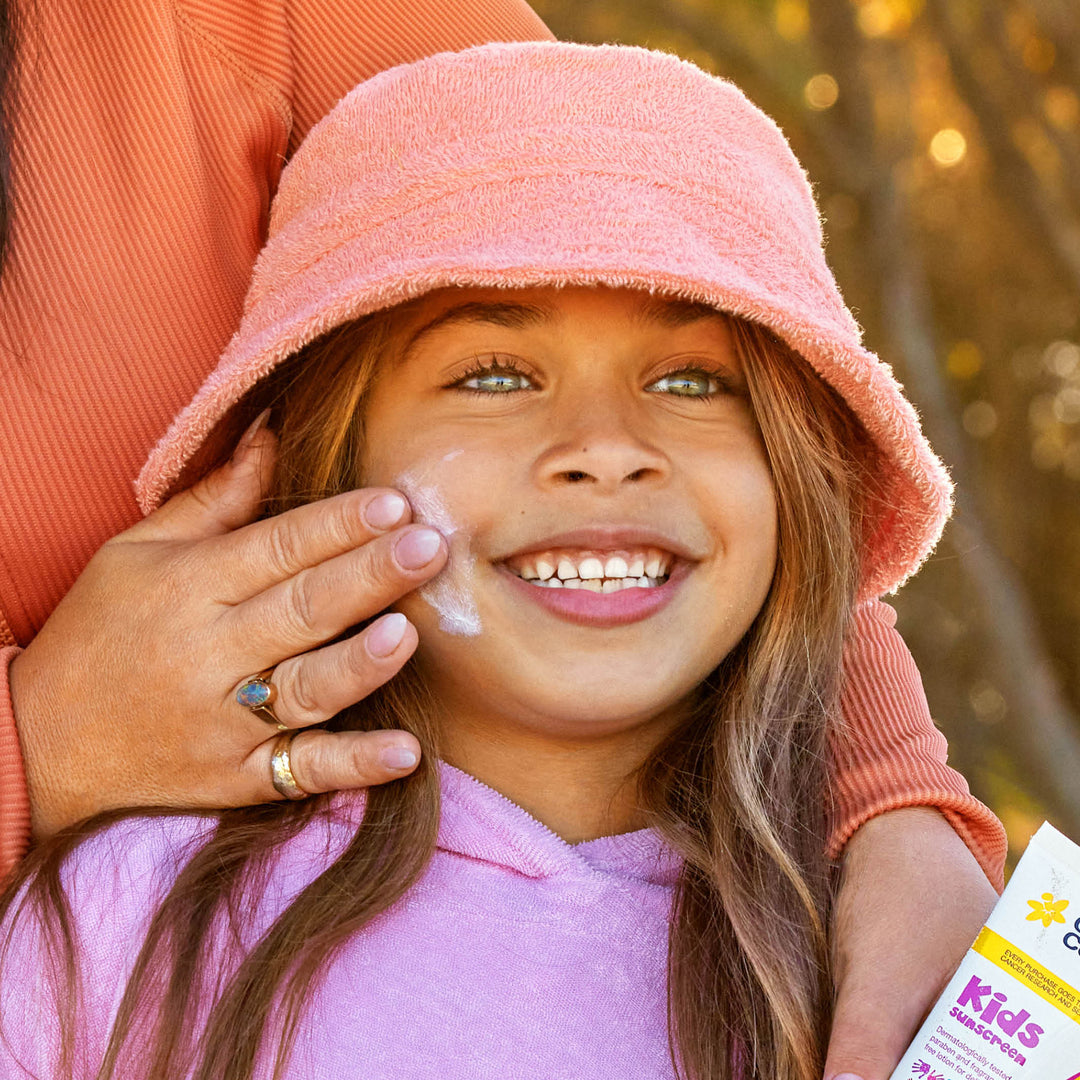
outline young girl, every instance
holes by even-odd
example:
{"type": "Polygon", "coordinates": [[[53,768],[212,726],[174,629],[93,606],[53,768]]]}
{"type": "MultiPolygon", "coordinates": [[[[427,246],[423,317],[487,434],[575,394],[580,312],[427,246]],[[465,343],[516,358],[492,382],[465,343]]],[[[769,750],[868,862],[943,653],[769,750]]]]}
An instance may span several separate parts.
{"type": "MultiPolygon", "coordinates": [[[[421,641],[411,668],[333,725],[411,729],[426,750],[414,776],[371,792],[224,813],[103,820],[90,840],[57,844],[38,858],[38,875],[6,903],[0,990],[4,1072],[67,1077],[666,1077],[819,1080],[830,1017],[827,743],[836,728],[842,646],[855,602],[897,587],[933,548],[949,509],[949,484],[887,369],[863,348],[823,259],[819,223],[806,180],[778,130],[733,87],[671,57],[630,48],[533,44],[486,46],[392,70],[361,86],[312,132],[284,175],[240,330],[214,373],[153,454],[138,484],[145,510],[205,469],[236,430],[269,406],[280,447],[273,512],[364,485],[398,488],[450,544],[448,569],[365,632],[421,641]]],[[[289,755],[295,732],[283,733],[268,763],[282,796],[305,796],[289,755]]]]}

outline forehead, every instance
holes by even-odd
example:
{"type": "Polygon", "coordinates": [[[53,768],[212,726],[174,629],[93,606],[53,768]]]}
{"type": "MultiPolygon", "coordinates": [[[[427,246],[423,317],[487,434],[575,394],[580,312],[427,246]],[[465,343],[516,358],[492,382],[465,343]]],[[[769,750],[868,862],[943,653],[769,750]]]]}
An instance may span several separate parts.
{"type": "Polygon", "coordinates": [[[693,325],[727,326],[727,318],[709,305],[634,289],[599,287],[540,288],[514,290],[461,288],[440,290],[402,307],[398,328],[404,335],[403,352],[408,354],[430,335],[452,328],[493,326],[522,331],[534,328],[554,327],[573,319],[616,319],[627,325],[645,330],[660,328],[670,330],[693,325]]]}

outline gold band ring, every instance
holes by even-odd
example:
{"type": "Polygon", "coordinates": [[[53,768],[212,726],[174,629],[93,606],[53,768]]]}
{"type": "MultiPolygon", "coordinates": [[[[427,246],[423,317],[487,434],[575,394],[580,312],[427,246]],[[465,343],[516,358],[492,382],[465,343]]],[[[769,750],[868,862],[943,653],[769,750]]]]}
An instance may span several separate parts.
{"type": "Polygon", "coordinates": [[[285,798],[291,800],[302,800],[311,794],[299,786],[291,769],[290,752],[292,742],[298,732],[288,731],[275,739],[271,759],[271,778],[274,789],[285,798]]]}
{"type": "Polygon", "coordinates": [[[265,722],[275,727],[282,732],[290,730],[277,716],[273,708],[273,703],[277,697],[277,687],[269,680],[275,668],[268,668],[244,680],[235,692],[235,700],[265,722]]]}

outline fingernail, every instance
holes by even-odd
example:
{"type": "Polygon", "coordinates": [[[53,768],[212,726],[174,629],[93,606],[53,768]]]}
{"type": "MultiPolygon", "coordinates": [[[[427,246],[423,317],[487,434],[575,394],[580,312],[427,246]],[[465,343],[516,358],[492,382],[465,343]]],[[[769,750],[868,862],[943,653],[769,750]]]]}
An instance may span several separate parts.
{"type": "Polygon", "coordinates": [[[372,657],[381,658],[389,655],[399,646],[403,638],[408,623],[406,617],[399,613],[391,613],[380,620],[372,626],[368,632],[365,644],[368,652],[372,657]]]}
{"type": "Polygon", "coordinates": [[[400,522],[406,511],[407,505],[403,497],[395,493],[385,493],[378,496],[368,503],[364,513],[365,520],[372,528],[383,530],[391,528],[400,522]]]}
{"type": "Polygon", "coordinates": [[[241,437],[234,450],[231,461],[234,465],[239,464],[245,459],[258,433],[266,425],[272,409],[267,408],[250,424],[241,437]]]}
{"type": "Polygon", "coordinates": [[[395,546],[395,553],[398,563],[406,570],[419,569],[431,562],[439,550],[441,543],[440,534],[432,529],[422,528],[408,532],[398,540],[395,546]]]}
{"type": "Polygon", "coordinates": [[[394,771],[412,769],[417,764],[418,760],[417,754],[411,749],[403,746],[390,746],[380,752],[380,761],[385,767],[394,771]]]}
{"type": "Polygon", "coordinates": [[[833,1077],[832,1080],[861,1080],[863,1079],[855,1074],[847,1073],[839,1074],[833,1077]]]}

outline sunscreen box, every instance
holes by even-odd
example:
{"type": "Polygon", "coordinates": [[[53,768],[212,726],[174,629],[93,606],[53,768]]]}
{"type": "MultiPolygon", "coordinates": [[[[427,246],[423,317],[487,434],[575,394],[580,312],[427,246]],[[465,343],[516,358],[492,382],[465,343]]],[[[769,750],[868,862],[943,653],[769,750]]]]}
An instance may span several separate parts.
{"type": "Polygon", "coordinates": [[[1031,841],[989,919],[889,1080],[1080,1080],[1080,932],[1080,848],[1048,824],[1043,824],[1031,841]]]}

